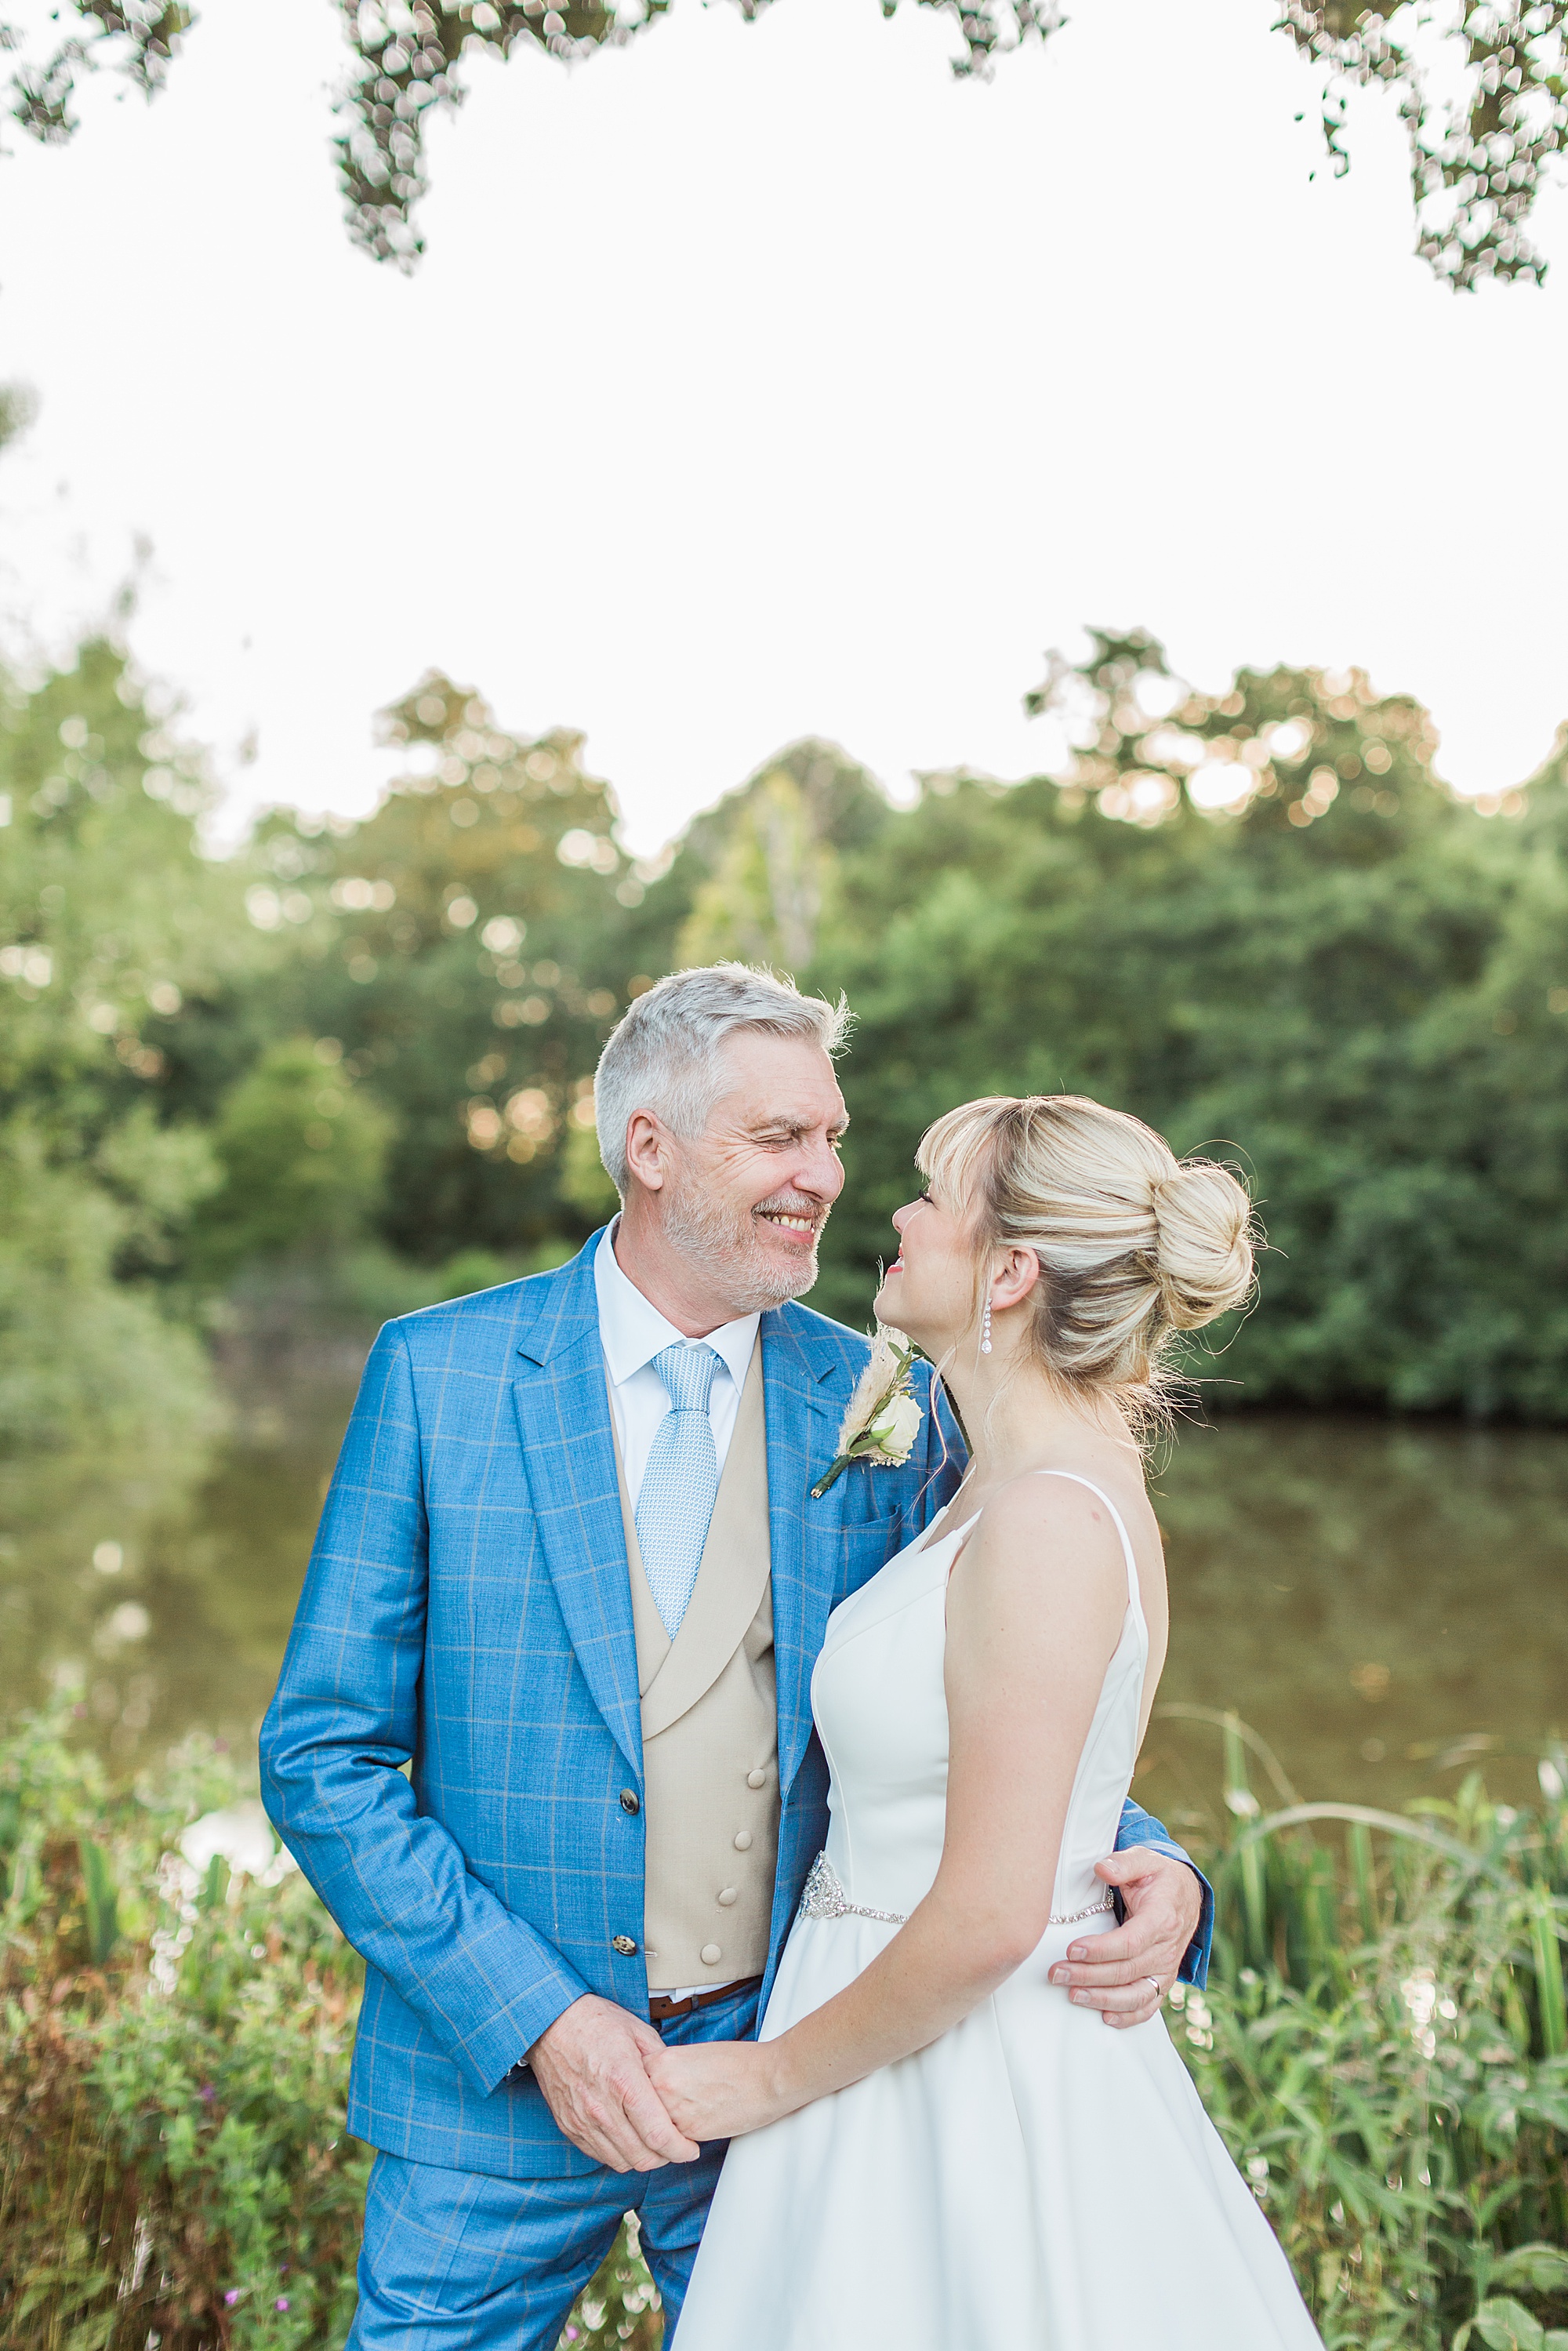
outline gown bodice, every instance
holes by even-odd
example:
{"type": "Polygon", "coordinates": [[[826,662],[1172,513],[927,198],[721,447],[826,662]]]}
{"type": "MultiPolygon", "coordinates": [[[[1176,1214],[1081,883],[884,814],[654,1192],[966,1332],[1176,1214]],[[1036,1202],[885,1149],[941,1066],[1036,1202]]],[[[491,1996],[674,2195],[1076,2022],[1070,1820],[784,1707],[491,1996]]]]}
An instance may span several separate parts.
{"type": "MultiPolygon", "coordinates": [[[[813,1712],[831,1772],[828,1862],[851,1905],[905,1918],[931,1889],[941,1856],[946,1828],[948,1726],[945,1687],[946,1609],[949,1575],[975,1518],[947,1529],[945,1511],[926,1532],[832,1613],[812,1681],[813,1712]]],[[[1081,1484],[1105,1504],[1121,1540],[1128,1583],[1127,1608],[1077,1771],[1062,1836],[1051,1912],[1058,1923],[1100,1907],[1106,1898],[1093,1865],[1113,1849],[1135,1764],[1148,1643],[1133,1551],[1124,1523],[1103,1490],[1069,1472],[1042,1472],[1081,1484]]]]}

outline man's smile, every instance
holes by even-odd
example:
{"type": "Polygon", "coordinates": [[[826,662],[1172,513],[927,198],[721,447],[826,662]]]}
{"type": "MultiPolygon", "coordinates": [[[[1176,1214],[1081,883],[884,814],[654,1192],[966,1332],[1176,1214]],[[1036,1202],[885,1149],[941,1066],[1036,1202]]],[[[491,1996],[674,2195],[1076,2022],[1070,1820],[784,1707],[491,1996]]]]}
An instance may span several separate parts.
{"type": "Polygon", "coordinates": [[[819,1228],[819,1218],[800,1213],[763,1207],[754,1211],[755,1215],[782,1229],[808,1234],[815,1234],[819,1228]]]}

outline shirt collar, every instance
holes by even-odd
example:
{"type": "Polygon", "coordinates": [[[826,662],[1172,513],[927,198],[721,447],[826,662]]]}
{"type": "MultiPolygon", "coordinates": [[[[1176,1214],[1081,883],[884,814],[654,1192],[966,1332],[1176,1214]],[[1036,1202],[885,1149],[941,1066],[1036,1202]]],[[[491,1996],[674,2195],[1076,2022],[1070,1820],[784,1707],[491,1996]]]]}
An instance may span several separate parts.
{"type": "MultiPolygon", "coordinates": [[[[612,1383],[620,1387],[668,1345],[693,1343],[661,1314],[622,1269],[612,1246],[619,1219],[608,1226],[595,1254],[594,1275],[601,1343],[612,1383]]],[[[704,1343],[717,1352],[738,1392],[744,1384],[759,1328],[760,1313],[753,1313],[722,1325],[706,1335],[704,1343]]]]}

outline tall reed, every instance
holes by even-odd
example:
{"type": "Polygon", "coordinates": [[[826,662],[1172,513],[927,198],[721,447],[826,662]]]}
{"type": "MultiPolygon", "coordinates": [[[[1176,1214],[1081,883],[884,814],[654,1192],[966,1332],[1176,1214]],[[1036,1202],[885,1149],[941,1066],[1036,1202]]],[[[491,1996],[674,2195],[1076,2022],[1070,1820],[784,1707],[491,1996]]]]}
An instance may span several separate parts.
{"type": "Polygon", "coordinates": [[[1331,2351],[1462,2351],[1472,2342],[1508,2351],[1568,2351],[1568,2034],[1564,2029],[1564,1965],[1568,1929],[1568,1813],[1561,1754],[1540,1758],[1541,1807],[1528,1812],[1492,1802],[1478,1772],[1449,1801],[1426,1800],[1403,1815],[1350,1804],[1284,1802],[1265,1813],[1251,1787],[1256,1735],[1221,1717],[1230,1837],[1210,1858],[1218,1901],[1214,1959],[1207,1992],[1176,1991],[1170,2023],[1208,2109],[1283,2241],[1331,2351]]]}

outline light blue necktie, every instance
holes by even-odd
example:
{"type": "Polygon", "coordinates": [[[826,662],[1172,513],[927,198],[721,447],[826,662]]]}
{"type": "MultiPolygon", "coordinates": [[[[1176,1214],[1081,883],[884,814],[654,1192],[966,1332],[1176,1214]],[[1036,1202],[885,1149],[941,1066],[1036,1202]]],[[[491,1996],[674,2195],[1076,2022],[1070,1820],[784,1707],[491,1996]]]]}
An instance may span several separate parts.
{"type": "Polygon", "coordinates": [[[676,1637],[696,1581],[719,1482],[717,1458],[709,1415],[710,1384],[722,1359],[709,1347],[672,1344],[652,1360],[671,1401],[671,1409],[655,1431],[637,1500],[635,1524],[645,1575],[661,1618],[672,1641],[676,1637]]]}

